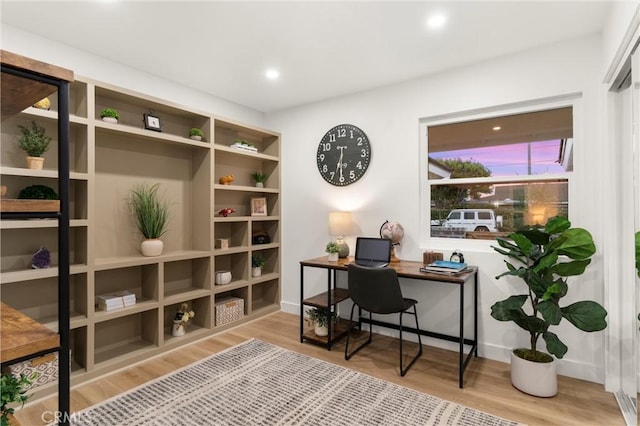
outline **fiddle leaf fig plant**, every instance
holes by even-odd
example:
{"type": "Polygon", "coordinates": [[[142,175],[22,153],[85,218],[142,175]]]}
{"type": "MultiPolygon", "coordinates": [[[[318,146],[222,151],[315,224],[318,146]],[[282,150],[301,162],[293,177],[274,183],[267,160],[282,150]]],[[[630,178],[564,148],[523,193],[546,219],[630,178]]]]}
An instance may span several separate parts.
{"type": "Polygon", "coordinates": [[[512,321],[530,334],[530,348],[513,351],[517,356],[535,362],[550,362],[553,358],[548,354],[538,350],[538,342],[541,337],[546,343],[546,350],[561,360],[569,349],[549,327],[559,325],[563,317],[579,329],[588,332],[600,331],[606,328],[606,310],[595,301],[580,301],[561,307],[561,299],[568,294],[568,277],[583,274],[596,250],[591,234],[583,228],[571,228],[571,223],[564,217],[550,218],[544,228],[534,227],[514,232],[506,238],[498,237],[497,241],[500,247],[491,246],[494,250],[508,258],[505,262],[508,270],[495,277],[512,276],[520,278],[527,287],[522,294],[514,295],[495,303],[491,308],[491,316],[500,321],[512,321]]]}

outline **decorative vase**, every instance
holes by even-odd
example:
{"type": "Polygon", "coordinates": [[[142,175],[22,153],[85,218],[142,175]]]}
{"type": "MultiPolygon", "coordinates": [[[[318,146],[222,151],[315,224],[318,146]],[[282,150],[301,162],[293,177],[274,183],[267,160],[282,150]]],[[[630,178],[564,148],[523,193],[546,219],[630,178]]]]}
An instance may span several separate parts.
{"type": "Polygon", "coordinates": [[[555,360],[547,363],[543,363],[530,361],[520,358],[512,350],[511,355],[511,381],[514,387],[521,391],[534,396],[543,397],[551,397],[557,395],[557,381],[556,364],[555,360]]]}
{"type": "Polygon", "coordinates": [[[262,182],[256,182],[255,187],[259,188],[263,188],[264,187],[264,183],[262,182]]]}
{"type": "Polygon", "coordinates": [[[185,325],[182,321],[178,320],[174,320],[173,322],[172,329],[172,336],[176,337],[184,335],[186,332],[185,325]]]}
{"type": "Polygon", "coordinates": [[[26,159],[27,167],[28,169],[37,170],[42,170],[43,168],[44,158],[42,157],[35,157],[27,156],[26,159]]]}
{"type": "Polygon", "coordinates": [[[196,135],[192,135],[189,137],[193,140],[200,141],[202,140],[202,136],[196,135]]]}
{"type": "Polygon", "coordinates": [[[118,122],[119,121],[115,118],[113,117],[102,117],[102,119],[103,121],[108,123],[117,124],[118,122]]]}
{"type": "Polygon", "coordinates": [[[260,267],[253,267],[252,270],[252,277],[260,277],[262,273],[262,268],[260,267]]]}
{"type": "Polygon", "coordinates": [[[145,239],[141,244],[141,251],[144,256],[152,257],[161,255],[163,250],[163,241],[159,239],[145,239]]]}
{"type": "Polygon", "coordinates": [[[328,327],[326,326],[320,326],[316,324],[314,328],[314,332],[317,336],[322,337],[327,336],[328,334],[328,327]]]}
{"type": "Polygon", "coordinates": [[[232,279],[232,275],[230,271],[222,270],[224,271],[217,271],[215,277],[215,281],[216,285],[225,285],[230,283],[232,279]]]}
{"type": "Polygon", "coordinates": [[[339,255],[339,253],[328,253],[328,261],[329,261],[333,262],[338,261],[339,255]]]}

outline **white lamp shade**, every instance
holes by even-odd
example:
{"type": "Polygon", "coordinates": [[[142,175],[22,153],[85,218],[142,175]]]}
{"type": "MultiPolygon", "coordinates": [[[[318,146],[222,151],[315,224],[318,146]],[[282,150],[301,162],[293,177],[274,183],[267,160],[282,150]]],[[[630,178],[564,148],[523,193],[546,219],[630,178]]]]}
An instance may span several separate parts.
{"type": "Polygon", "coordinates": [[[351,212],[329,212],[329,234],[339,236],[350,235],[352,226],[351,212]]]}

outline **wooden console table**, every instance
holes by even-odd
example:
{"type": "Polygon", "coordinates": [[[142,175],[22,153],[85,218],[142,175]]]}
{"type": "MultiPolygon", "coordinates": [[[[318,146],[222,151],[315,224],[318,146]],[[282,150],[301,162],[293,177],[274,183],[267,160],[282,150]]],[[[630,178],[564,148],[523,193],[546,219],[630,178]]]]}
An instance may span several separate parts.
{"type": "MultiPolygon", "coordinates": [[[[466,368],[473,356],[477,357],[478,311],[478,281],[477,276],[478,268],[472,265],[467,272],[454,275],[421,272],[419,268],[424,265],[420,262],[401,260],[397,262],[392,262],[389,266],[396,270],[398,277],[421,280],[425,282],[439,282],[456,285],[459,290],[459,336],[452,336],[425,330],[419,334],[458,343],[459,347],[459,387],[463,388],[463,375],[466,368]],[[464,338],[464,319],[465,315],[464,302],[464,291],[467,283],[472,283],[473,293],[473,339],[464,338]],[[465,356],[464,345],[470,346],[470,352],[465,356]]],[[[348,289],[336,288],[336,271],[347,271],[348,265],[354,261],[354,257],[342,258],[335,262],[329,262],[326,256],[317,258],[306,260],[300,262],[300,342],[308,341],[326,346],[329,351],[333,342],[343,336],[348,328],[354,326],[341,320],[336,327],[329,327],[329,335],[324,338],[317,338],[310,332],[304,333],[304,305],[326,308],[330,308],[349,297],[348,289]],[[308,298],[304,298],[304,267],[322,268],[327,270],[327,292],[308,298]]],[[[398,325],[376,320],[372,320],[371,324],[384,327],[398,329],[398,325]]],[[[416,333],[416,329],[403,326],[403,330],[416,333]]],[[[361,318],[359,321],[369,323],[368,318],[361,318]]]]}
{"type": "Polygon", "coordinates": [[[0,328],[0,340],[2,343],[0,350],[0,363],[16,362],[36,356],[58,350],[59,346],[59,334],[2,302],[0,308],[0,313],[1,321],[0,328]]]}

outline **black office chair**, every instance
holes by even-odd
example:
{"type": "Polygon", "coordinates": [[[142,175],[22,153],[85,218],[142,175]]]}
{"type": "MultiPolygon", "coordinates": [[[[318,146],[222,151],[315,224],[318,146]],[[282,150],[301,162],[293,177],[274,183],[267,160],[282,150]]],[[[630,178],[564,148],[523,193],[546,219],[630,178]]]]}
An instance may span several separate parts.
{"type": "Polygon", "coordinates": [[[416,308],[417,300],[404,298],[401,291],[396,271],[391,268],[372,268],[364,267],[353,264],[348,265],[348,284],[350,296],[354,303],[351,310],[350,321],[353,321],[354,310],[356,306],[369,313],[369,339],[349,354],[349,343],[351,332],[351,326],[348,330],[345,351],[345,359],[349,360],[357,352],[372,341],[372,313],[381,314],[399,313],[400,363],[400,375],[404,376],[409,369],[422,354],[422,346],[416,308]],[[411,361],[407,367],[403,369],[403,354],[402,350],[403,344],[403,324],[402,319],[405,312],[415,317],[419,348],[417,354],[411,361]],[[413,306],[413,312],[408,311],[413,306]]]}

